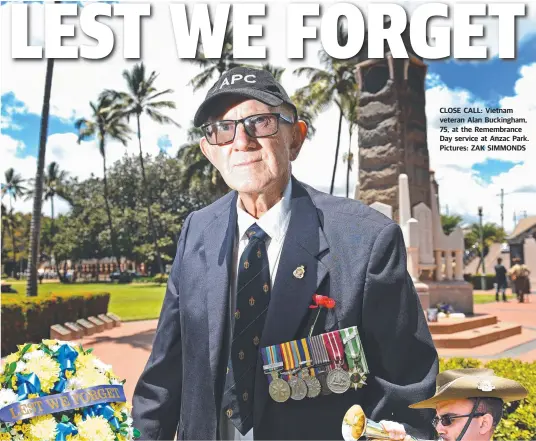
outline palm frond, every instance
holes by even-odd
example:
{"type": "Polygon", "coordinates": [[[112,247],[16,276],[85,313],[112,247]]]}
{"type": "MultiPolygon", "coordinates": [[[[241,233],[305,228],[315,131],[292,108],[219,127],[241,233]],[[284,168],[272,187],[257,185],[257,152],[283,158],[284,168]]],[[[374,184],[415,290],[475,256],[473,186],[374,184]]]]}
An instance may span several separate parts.
{"type": "Polygon", "coordinates": [[[172,124],[178,127],[181,127],[179,123],[176,122],[171,118],[165,115],[164,115],[156,110],[153,110],[149,108],[146,108],[146,112],[150,118],[159,123],[160,124],[172,124]]]}

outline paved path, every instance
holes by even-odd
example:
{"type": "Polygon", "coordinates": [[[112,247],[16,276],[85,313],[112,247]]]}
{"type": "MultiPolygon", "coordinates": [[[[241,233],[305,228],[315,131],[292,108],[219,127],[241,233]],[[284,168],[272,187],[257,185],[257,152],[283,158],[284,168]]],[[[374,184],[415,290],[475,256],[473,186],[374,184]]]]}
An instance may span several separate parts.
{"type": "Polygon", "coordinates": [[[150,354],[151,349],[157,324],[157,320],[127,322],[118,327],[90,336],[89,335],[78,341],[83,345],[85,349],[94,348],[94,354],[104,362],[113,366],[114,373],[121,379],[126,379],[125,388],[125,393],[129,401],[131,401],[136,383],[141,374],[150,354]]]}
{"type": "MultiPolygon", "coordinates": [[[[127,398],[131,399],[137,381],[149,357],[156,326],[158,320],[149,320],[123,323],[121,327],[116,328],[82,339],[81,342],[86,348],[93,347],[95,354],[105,362],[113,365],[116,375],[127,380],[125,387],[127,398]]],[[[478,357],[483,359],[511,357],[527,361],[536,361],[536,295],[532,294],[532,302],[520,304],[513,300],[508,303],[494,303],[475,305],[475,313],[483,313],[497,315],[500,321],[519,323],[523,326],[523,332],[521,336],[510,337],[508,341],[500,341],[462,352],[458,350],[441,350],[439,355],[450,356],[460,355],[468,357],[478,357]]]]}

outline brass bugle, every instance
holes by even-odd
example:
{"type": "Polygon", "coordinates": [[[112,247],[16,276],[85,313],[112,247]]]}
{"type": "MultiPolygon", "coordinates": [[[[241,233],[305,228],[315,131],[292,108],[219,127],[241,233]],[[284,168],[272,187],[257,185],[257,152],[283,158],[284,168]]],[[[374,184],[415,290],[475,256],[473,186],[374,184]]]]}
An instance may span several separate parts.
{"type": "MultiPolygon", "coordinates": [[[[353,405],[346,413],[343,420],[343,436],[346,441],[358,440],[363,436],[371,440],[390,440],[389,433],[384,429],[382,425],[367,418],[361,406],[359,405],[353,405]],[[351,440],[348,439],[350,432],[351,434],[351,440]]],[[[415,441],[426,441],[413,437],[410,434],[410,438],[415,441]]]]}

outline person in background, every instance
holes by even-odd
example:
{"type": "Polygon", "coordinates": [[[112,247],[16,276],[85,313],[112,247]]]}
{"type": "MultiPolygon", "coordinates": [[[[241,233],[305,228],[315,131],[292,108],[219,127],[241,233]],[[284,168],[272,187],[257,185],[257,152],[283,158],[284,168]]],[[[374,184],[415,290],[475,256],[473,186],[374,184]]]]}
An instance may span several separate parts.
{"type": "Polygon", "coordinates": [[[519,304],[524,302],[524,293],[530,293],[530,285],[529,278],[530,272],[526,265],[522,264],[520,257],[515,257],[511,260],[514,264],[508,273],[514,285],[514,287],[517,297],[519,304]]]}
{"type": "Polygon", "coordinates": [[[497,265],[495,265],[496,283],[496,301],[499,302],[499,290],[503,291],[502,292],[502,301],[507,302],[506,294],[507,282],[507,272],[506,268],[502,264],[502,258],[499,257],[497,260],[497,265]]]}

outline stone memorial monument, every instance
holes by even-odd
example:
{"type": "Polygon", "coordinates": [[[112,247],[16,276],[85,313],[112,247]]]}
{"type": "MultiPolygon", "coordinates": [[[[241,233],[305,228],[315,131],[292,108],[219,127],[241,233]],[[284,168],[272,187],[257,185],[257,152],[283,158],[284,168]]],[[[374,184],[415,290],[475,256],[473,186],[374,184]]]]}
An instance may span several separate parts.
{"type": "Polygon", "coordinates": [[[365,42],[363,51],[357,57],[356,78],[360,87],[358,111],[359,167],[355,197],[398,222],[402,230],[407,249],[408,271],[412,278],[424,310],[443,302],[451,305],[455,312],[473,314],[473,286],[463,280],[463,263],[464,239],[462,230],[459,226],[448,236],[444,234],[441,223],[438,199],[439,187],[430,168],[426,136],[427,132],[425,108],[425,80],[427,68],[421,59],[413,53],[407,35],[402,35],[409,53],[409,59],[394,59],[388,50],[383,59],[368,59],[365,42]]]}

